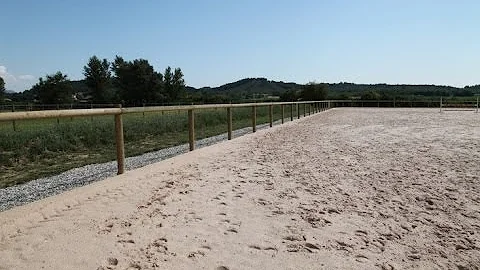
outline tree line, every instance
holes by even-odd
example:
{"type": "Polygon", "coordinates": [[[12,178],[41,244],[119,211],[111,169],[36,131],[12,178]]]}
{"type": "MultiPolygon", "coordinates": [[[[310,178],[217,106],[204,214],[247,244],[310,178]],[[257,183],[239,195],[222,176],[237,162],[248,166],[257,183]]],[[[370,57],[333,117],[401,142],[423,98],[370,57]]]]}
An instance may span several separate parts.
{"type": "Polygon", "coordinates": [[[5,96],[5,83],[3,78],[1,76],[0,78],[0,102],[2,102],[4,100],[5,96]]]}
{"type": "Polygon", "coordinates": [[[373,100],[384,100],[403,99],[410,100],[435,99],[440,97],[459,98],[468,98],[480,94],[480,85],[466,86],[462,88],[450,86],[436,85],[411,85],[401,84],[397,85],[381,84],[357,84],[341,82],[342,83],[337,83],[329,84],[330,93],[328,99],[339,99],[343,100],[348,99],[373,100]]]}
{"type": "Polygon", "coordinates": [[[310,82],[296,90],[290,90],[286,91],[279,96],[282,101],[296,101],[300,100],[305,101],[312,101],[325,100],[328,96],[328,92],[329,88],[327,84],[323,83],[310,82]]]}
{"type": "Polygon", "coordinates": [[[203,87],[198,89],[186,86],[183,78],[183,74],[180,68],[173,69],[168,66],[162,74],[154,70],[147,60],[141,59],[127,61],[117,55],[113,62],[93,56],[83,68],[84,78],[79,81],[69,81],[67,76],[60,72],[40,78],[38,83],[32,89],[19,93],[5,93],[4,81],[0,81],[0,104],[2,101],[1,94],[14,102],[30,102],[35,101],[46,104],[79,102],[103,104],[108,103],[121,103],[127,106],[136,106],[155,103],[165,104],[172,103],[193,103],[197,104],[214,103],[233,103],[282,100],[284,101],[337,99],[342,100],[389,100],[398,99],[412,100],[435,99],[441,97],[467,99],[480,94],[480,85],[466,86],[462,88],[448,86],[426,85],[357,84],[344,82],[336,83],[318,83],[312,82],[305,85],[278,81],[270,81],[265,78],[248,78],[216,87],[203,87]]]}
{"type": "Polygon", "coordinates": [[[185,85],[184,76],[180,68],[172,69],[169,65],[165,70],[163,74],[155,70],[153,66],[146,59],[135,59],[130,62],[117,55],[112,63],[106,59],[101,59],[94,55],[83,68],[84,82],[88,88],[87,92],[74,93],[71,81],[69,80],[68,76],[59,71],[54,74],[47,75],[39,80],[33,87],[24,94],[32,96],[39,102],[45,104],[50,104],[69,103],[75,100],[97,104],[114,103],[120,103],[127,106],[136,106],[148,103],[162,103],[175,102],[185,97],[185,85]]]}

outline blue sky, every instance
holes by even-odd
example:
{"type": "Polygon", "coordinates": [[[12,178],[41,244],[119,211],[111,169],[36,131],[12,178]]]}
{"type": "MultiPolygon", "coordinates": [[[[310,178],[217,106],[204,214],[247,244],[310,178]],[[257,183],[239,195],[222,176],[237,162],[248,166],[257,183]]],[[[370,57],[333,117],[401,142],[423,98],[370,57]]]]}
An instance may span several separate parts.
{"type": "Polygon", "coordinates": [[[92,55],[111,60],[118,54],[127,60],[145,58],[161,73],[168,66],[179,67],[183,70],[187,84],[196,87],[220,85],[247,77],[264,77],[268,79],[304,83],[311,81],[326,82],[384,83],[399,84],[434,84],[460,86],[480,84],[480,1],[410,0],[397,1],[393,0],[290,0],[185,0],[167,1],[141,0],[135,1],[79,0],[2,0],[0,6],[0,74],[7,82],[7,89],[21,91],[27,89],[42,76],[61,71],[73,79],[83,79],[82,69],[92,55]]]}

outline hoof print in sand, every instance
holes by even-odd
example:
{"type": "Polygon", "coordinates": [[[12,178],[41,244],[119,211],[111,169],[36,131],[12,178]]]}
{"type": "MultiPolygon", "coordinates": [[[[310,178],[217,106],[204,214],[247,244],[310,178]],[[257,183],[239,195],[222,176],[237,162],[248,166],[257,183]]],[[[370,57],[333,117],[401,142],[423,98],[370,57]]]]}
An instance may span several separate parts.
{"type": "Polygon", "coordinates": [[[210,251],[211,249],[211,247],[206,245],[202,245],[201,248],[203,250],[198,250],[194,252],[189,253],[187,256],[187,257],[192,259],[205,256],[207,251],[210,251]]]}
{"type": "Polygon", "coordinates": [[[128,266],[127,270],[138,270],[142,269],[142,268],[139,263],[130,263],[129,268],[128,266]]]}
{"type": "Polygon", "coordinates": [[[355,256],[356,261],[361,262],[366,262],[370,259],[367,256],[360,254],[356,255],[355,256]]]}
{"type": "Polygon", "coordinates": [[[107,259],[108,265],[114,266],[118,265],[118,259],[111,257],[110,257],[107,259]]]}
{"type": "Polygon", "coordinates": [[[283,238],[283,243],[290,242],[286,245],[288,253],[289,252],[307,252],[312,253],[316,250],[320,250],[320,247],[314,244],[308,242],[304,242],[306,241],[306,237],[304,236],[294,235],[290,235],[283,238]]]}
{"type": "Polygon", "coordinates": [[[195,251],[197,252],[192,252],[187,255],[187,257],[192,259],[205,256],[205,253],[202,251],[195,251]]]}
{"type": "Polygon", "coordinates": [[[304,236],[294,235],[290,235],[285,237],[282,239],[289,241],[305,241],[306,239],[306,237],[304,236]]]}
{"type": "Polygon", "coordinates": [[[306,242],[305,245],[306,248],[318,250],[320,249],[317,245],[310,243],[306,242]]]}
{"type": "Polygon", "coordinates": [[[257,250],[273,251],[278,251],[278,249],[274,247],[263,247],[256,245],[249,245],[249,249],[250,248],[257,250]]]}
{"type": "Polygon", "coordinates": [[[238,233],[238,230],[234,228],[231,228],[227,230],[227,232],[236,233],[238,233]]]}
{"type": "Polygon", "coordinates": [[[98,230],[98,234],[107,234],[111,232],[114,225],[113,223],[107,223],[104,228],[99,231],[98,230]]]}

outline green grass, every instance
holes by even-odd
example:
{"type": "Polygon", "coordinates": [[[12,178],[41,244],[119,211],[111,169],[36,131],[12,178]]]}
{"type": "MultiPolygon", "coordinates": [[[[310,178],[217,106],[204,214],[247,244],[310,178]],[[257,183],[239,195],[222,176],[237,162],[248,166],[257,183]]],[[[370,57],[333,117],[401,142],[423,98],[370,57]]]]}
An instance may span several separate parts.
{"type": "MultiPolygon", "coordinates": [[[[83,117],[16,121],[14,131],[12,122],[0,122],[0,188],[20,184],[41,177],[51,176],[70,169],[88,164],[99,163],[115,160],[115,149],[114,116],[101,116],[99,117],[83,117]]],[[[188,142],[188,127],[186,110],[160,113],[140,113],[123,115],[125,151],[127,157],[134,156],[188,142]]],[[[227,115],[225,109],[195,110],[195,128],[196,140],[220,134],[227,132],[227,115]]],[[[232,108],[233,128],[238,129],[251,126],[251,108],[232,108]]],[[[257,107],[257,125],[268,123],[269,119],[268,107],[257,107]]],[[[274,120],[279,120],[281,116],[280,106],[274,106],[274,120]]],[[[285,117],[290,118],[290,107],[285,106],[285,117]]],[[[294,118],[296,118],[296,111],[294,107],[294,118]]],[[[304,110],[300,110],[302,116],[304,110]]]]}

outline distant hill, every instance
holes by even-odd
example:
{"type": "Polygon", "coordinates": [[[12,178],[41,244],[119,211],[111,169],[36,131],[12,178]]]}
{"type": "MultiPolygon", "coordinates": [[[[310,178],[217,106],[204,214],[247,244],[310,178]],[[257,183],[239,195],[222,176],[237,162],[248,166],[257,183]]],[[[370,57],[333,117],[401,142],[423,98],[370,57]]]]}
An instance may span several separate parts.
{"type": "Polygon", "coordinates": [[[195,89],[197,88],[189,87],[188,86],[187,91],[194,92],[199,92],[224,95],[231,96],[239,98],[245,98],[251,96],[255,94],[261,94],[278,96],[287,91],[291,90],[293,91],[300,90],[302,86],[300,84],[292,83],[287,83],[280,81],[271,81],[264,78],[247,78],[234,82],[225,84],[221,86],[217,87],[206,87],[195,89]]]}
{"type": "Polygon", "coordinates": [[[426,97],[455,96],[472,96],[476,92],[480,93],[480,89],[460,88],[449,86],[427,85],[410,85],[402,84],[398,85],[380,84],[365,84],[343,83],[337,83],[333,84],[329,84],[330,97],[358,97],[367,92],[374,92],[386,98],[393,98],[394,96],[403,97],[409,96],[426,97]]]}
{"type": "MultiPolygon", "coordinates": [[[[459,88],[450,86],[426,85],[412,85],[402,84],[398,85],[380,84],[358,84],[342,82],[340,83],[328,83],[328,98],[332,99],[345,98],[357,98],[368,92],[374,92],[386,98],[413,96],[421,97],[442,96],[471,96],[480,94],[480,85],[459,88]]],[[[192,87],[188,87],[187,91],[194,92],[203,92],[233,96],[248,96],[252,94],[261,94],[280,95],[288,91],[297,91],[302,89],[302,85],[295,83],[288,83],[268,80],[264,78],[247,78],[231,83],[226,84],[218,87],[205,87],[197,89],[192,87]]]]}

